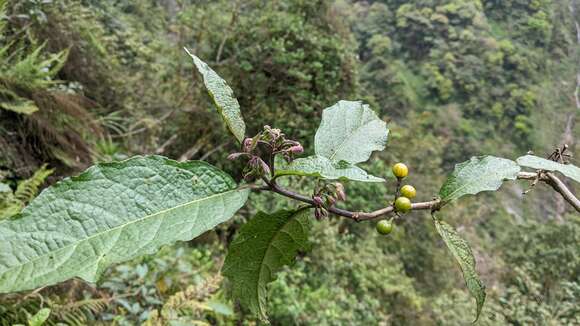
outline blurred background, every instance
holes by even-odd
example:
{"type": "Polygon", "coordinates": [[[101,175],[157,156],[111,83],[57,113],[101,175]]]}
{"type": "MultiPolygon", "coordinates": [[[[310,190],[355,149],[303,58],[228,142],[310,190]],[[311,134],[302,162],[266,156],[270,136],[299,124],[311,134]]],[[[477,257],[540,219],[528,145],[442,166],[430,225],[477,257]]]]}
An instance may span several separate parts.
{"type": "MultiPolygon", "coordinates": [[[[388,176],[391,164],[402,160],[411,168],[410,181],[418,189],[418,200],[431,200],[455,164],[475,155],[489,154],[514,159],[530,151],[544,157],[566,142],[573,153],[578,128],[580,69],[580,0],[388,0],[376,1],[318,0],[259,1],[251,0],[0,0],[0,219],[16,214],[43,188],[96,162],[119,160],[138,154],[158,154],[179,160],[202,159],[239,177],[241,168],[224,158],[238,146],[229,137],[183,47],[187,47],[212,67],[234,88],[251,135],[267,124],[280,129],[310,150],[322,110],[342,99],[366,101],[387,123],[391,131],[387,148],[363,167],[375,176],[388,176]]],[[[375,233],[374,223],[355,223],[334,217],[314,225],[311,248],[269,286],[268,311],[272,325],[467,325],[473,320],[476,306],[466,290],[458,267],[434,230],[427,212],[408,214],[388,238],[375,233]]],[[[441,213],[471,243],[488,296],[479,325],[579,325],[580,317],[580,218],[552,190],[541,184],[523,197],[527,182],[505,185],[501,192],[470,197],[441,213]]],[[[227,248],[240,226],[258,210],[270,211],[292,204],[263,194],[254,194],[250,204],[227,223],[193,241],[165,248],[155,255],[110,268],[96,286],[76,280],[25,294],[0,295],[0,325],[23,323],[43,306],[53,311],[47,324],[252,325],[260,323],[227,299],[227,283],[219,273],[227,248]]],[[[372,210],[385,206],[394,194],[392,179],[387,185],[345,183],[349,209],[372,210]]],[[[290,179],[293,189],[311,190],[310,180],[290,179]]]]}

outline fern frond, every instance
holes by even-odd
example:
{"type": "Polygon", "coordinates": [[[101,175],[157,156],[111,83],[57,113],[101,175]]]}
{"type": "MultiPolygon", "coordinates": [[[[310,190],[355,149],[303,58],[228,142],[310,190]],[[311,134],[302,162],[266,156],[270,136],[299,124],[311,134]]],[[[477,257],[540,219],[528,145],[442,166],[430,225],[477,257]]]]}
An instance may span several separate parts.
{"type": "Polygon", "coordinates": [[[113,298],[89,299],[62,304],[57,302],[62,298],[52,298],[57,301],[53,301],[50,297],[45,297],[39,294],[37,297],[25,299],[21,296],[10,299],[0,300],[0,326],[19,324],[26,324],[27,318],[33,315],[42,308],[47,308],[51,309],[51,315],[44,325],[61,325],[63,324],[72,326],[94,324],[100,314],[106,311],[113,298]]]}
{"type": "MultiPolygon", "coordinates": [[[[11,90],[4,88],[0,88],[0,107],[7,110],[22,114],[28,115],[38,111],[38,108],[34,102],[25,98],[19,96],[11,90]]],[[[0,55],[1,58],[1,52],[0,55]]]]}
{"type": "Polygon", "coordinates": [[[6,23],[6,14],[7,8],[6,10],[7,4],[7,0],[0,0],[0,34],[3,33],[7,24],[6,23]]]}
{"type": "MultiPolygon", "coordinates": [[[[0,79],[4,80],[5,82],[25,91],[32,91],[42,89],[46,89],[56,82],[52,79],[64,65],[68,56],[68,51],[62,51],[56,54],[52,54],[45,58],[43,52],[45,44],[43,44],[34,49],[32,52],[18,55],[4,65],[0,75],[0,79]]],[[[22,52],[19,49],[14,51],[22,52]]]]}
{"type": "Polygon", "coordinates": [[[19,213],[27,203],[31,201],[37,194],[40,187],[45,181],[46,178],[53,173],[53,169],[47,169],[46,165],[43,165],[40,169],[35,172],[31,178],[24,180],[19,183],[15,192],[7,191],[0,192],[0,220],[11,217],[19,213]]]}
{"type": "Polygon", "coordinates": [[[97,320],[99,315],[106,311],[109,307],[109,305],[113,300],[113,298],[101,298],[97,299],[87,299],[64,304],[51,304],[52,316],[51,320],[59,323],[73,326],[80,325],[94,324],[95,320],[97,320]]]}
{"type": "Polygon", "coordinates": [[[24,204],[26,204],[32,200],[37,195],[39,188],[45,181],[47,177],[51,175],[55,171],[52,169],[48,169],[47,165],[43,165],[40,169],[35,172],[31,178],[25,180],[20,182],[14,194],[15,198],[24,204]]]}
{"type": "Polygon", "coordinates": [[[203,312],[213,310],[206,302],[218,289],[223,278],[220,274],[214,275],[201,284],[189,286],[185,291],[181,291],[176,293],[168,299],[161,309],[161,317],[166,320],[170,320],[175,319],[181,316],[191,316],[202,317],[203,312]]]}

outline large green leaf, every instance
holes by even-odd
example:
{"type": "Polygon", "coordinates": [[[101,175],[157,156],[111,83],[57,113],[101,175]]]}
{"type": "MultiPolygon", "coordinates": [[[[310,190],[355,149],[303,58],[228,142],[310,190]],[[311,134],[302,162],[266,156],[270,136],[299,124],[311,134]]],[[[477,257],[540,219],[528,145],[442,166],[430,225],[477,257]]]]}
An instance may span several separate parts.
{"type": "Polygon", "coordinates": [[[531,155],[527,155],[521,157],[517,159],[517,163],[521,166],[541,170],[553,171],[557,171],[570,178],[580,183],[580,168],[574,165],[570,164],[563,164],[531,155]]]}
{"type": "Polygon", "coordinates": [[[303,209],[296,211],[281,211],[271,214],[260,212],[240,229],[238,236],[231,244],[221,273],[232,282],[232,295],[244,306],[264,320],[266,319],[266,306],[267,284],[275,280],[277,272],[285,265],[291,264],[299,250],[306,250],[308,246],[308,237],[310,225],[309,209],[303,209]]]}
{"type": "Polygon", "coordinates": [[[384,149],[388,135],[388,130],[385,122],[378,118],[376,114],[366,105],[359,101],[346,101],[342,100],[323,111],[321,124],[316,133],[315,138],[315,152],[316,154],[327,158],[334,162],[345,161],[354,164],[368,160],[372,152],[384,149]]]}
{"type": "Polygon", "coordinates": [[[195,161],[181,163],[158,156],[136,157],[120,162],[97,164],[78,176],[66,179],[45,190],[15,218],[0,222],[0,293],[31,289],[56,283],[74,277],[78,277],[94,283],[106,267],[112,264],[155,252],[161,246],[180,240],[189,240],[227,220],[245,203],[249,190],[237,190],[235,183],[231,177],[207,163],[195,161]]]}
{"type": "Polygon", "coordinates": [[[463,239],[459,235],[450,225],[440,220],[434,219],[435,226],[438,232],[451,252],[461,268],[464,280],[469,291],[476,300],[477,307],[476,312],[476,318],[474,322],[479,318],[486,296],[485,288],[478,276],[475,269],[476,262],[469,244],[463,239]]]}
{"type": "Polygon", "coordinates": [[[520,169],[516,163],[510,160],[491,156],[473,157],[468,161],[456,165],[454,170],[440,189],[439,194],[442,205],[468,194],[474,195],[483,191],[495,191],[501,186],[504,180],[515,180],[520,169]]]}
{"type": "Polygon", "coordinates": [[[386,181],[382,178],[372,176],[362,169],[345,161],[333,162],[327,158],[319,156],[312,156],[305,158],[300,158],[293,161],[289,164],[278,165],[276,172],[277,176],[289,175],[310,176],[333,180],[339,180],[344,179],[367,182],[382,182],[386,181]]]}
{"type": "Polygon", "coordinates": [[[240,111],[240,106],[234,95],[233,91],[221,77],[204,62],[196,56],[185,49],[187,53],[191,56],[197,69],[201,74],[203,78],[205,86],[213,100],[216,107],[226,124],[228,128],[237,139],[241,143],[245,137],[245,131],[246,127],[240,111]]]}

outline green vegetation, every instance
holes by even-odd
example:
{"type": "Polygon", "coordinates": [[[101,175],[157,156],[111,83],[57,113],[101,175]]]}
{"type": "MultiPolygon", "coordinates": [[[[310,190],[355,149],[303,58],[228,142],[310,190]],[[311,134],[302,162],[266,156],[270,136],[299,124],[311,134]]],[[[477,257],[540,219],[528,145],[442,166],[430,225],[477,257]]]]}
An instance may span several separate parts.
{"type": "Polygon", "coordinates": [[[576,26],[580,4],[577,0],[460,0],[374,1],[328,0],[304,1],[96,0],[0,1],[0,293],[0,325],[112,324],[121,325],[232,324],[254,325],[267,317],[274,325],[465,325],[479,315],[478,325],[563,325],[580,323],[580,222],[577,211],[547,186],[554,184],[546,173],[535,176],[537,170],[554,171],[572,192],[578,193],[578,161],[574,158],[578,111],[574,101],[579,48],[576,26]],[[371,212],[384,207],[391,209],[386,219],[369,223],[370,215],[337,216],[337,212],[371,212]],[[277,182],[274,192],[257,192],[235,185],[259,183],[264,176],[277,182]],[[47,233],[69,229],[66,237],[42,244],[47,233]],[[308,210],[287,197],[303,194],[308,210]],[[280,153],[268,161],[264,143],[280,153]],[[142,234],[152,236],[131,245],[142,234]]]}

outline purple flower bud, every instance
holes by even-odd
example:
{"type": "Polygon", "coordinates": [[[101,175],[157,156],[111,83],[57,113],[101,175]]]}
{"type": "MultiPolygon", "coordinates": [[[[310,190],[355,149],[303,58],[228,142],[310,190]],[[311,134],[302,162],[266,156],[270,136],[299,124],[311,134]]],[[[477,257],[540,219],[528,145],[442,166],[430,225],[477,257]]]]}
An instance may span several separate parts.
{"type": "Polygon", "coordinates": [[[259,159],[259,164],[260,162],[261,168],[262,170],[265,175],[269,175],[271,172],[270,167],[261,159],[259,159]]]}
{"type": "Polygon", "coordinates": [[[316,208],[314,212],[315,218],[318,220],[320,220],[322,216],[321,217],[321,213],[319,209],[320,208],[316,208]]]}
{"type": "Polygon", "coordinates": [[[323,201],[321,197],[319,196],[314,196],[312,197],[315,204],[320,207],[321,206],[323,205],[323,201]]]}
{"type": "Polygon", "coordinates": [[[258,164],[259,157],[255,156],[252,156],[248,162],[248,165],[253,168],[257,167],[259,163],[258,164]]]}
{"type": "Polygon", "coordinates": [[[288,150],[293,153],[296,154],[302,153],[304,150],[302,146],[303,145],[298,144],[298,145],[291,146],[288,150]]]}
{"type": "Polygon", "coordinates": [[[252,138],[245,138],[243,142],[243,150],[246,152],[250,152],[252,150],[252,146],[253,140],[252,138]]]}

